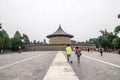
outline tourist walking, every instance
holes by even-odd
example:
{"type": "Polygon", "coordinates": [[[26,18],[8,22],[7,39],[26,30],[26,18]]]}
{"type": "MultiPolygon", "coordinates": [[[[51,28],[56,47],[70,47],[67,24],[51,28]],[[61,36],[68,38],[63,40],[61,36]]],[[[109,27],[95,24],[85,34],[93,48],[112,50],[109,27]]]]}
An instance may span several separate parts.
{"type": "Polygon", "coordinates": [[[18,49],[18,53],[21,53],[21,46],[19,46],[18,49]]]}
{"type": "Polygon", "coordinates": [[[99,53],[100,51],[101,56],[103,56],[103,48],[99,48],[99,53]]]}
{"type": "Polygon", "coordinates": [[[80,63],[80,56],[82,55],[81,51],[79,47],[75,47],[75,51],[77,58],[78,63],[80,63]]]}
{"type": "Polygon", "coordinates": [[[87,51],[89,52],[90,50],[88,47],[87,51]]]}
{"type": "Polygon", "coordinates": [[[68,44],[66,48],[67,60],[67,61],[72,63],[71,57],[72,51],[72,49],[69,44],[68,44]]]}

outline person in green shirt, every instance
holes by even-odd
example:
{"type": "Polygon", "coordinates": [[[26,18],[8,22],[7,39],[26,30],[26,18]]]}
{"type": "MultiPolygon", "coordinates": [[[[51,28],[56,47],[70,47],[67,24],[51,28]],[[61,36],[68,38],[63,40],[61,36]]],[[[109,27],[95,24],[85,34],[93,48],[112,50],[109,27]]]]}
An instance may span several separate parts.
{"type": "MultiPolygon", "coordinates": [[[[68,44],[66,48],[67,60],[69,63],[70,59],[72,53],[72,50],[69,44],[68,44]]],[[[72,61],[71,62],[72,64],[72,61]]]]}

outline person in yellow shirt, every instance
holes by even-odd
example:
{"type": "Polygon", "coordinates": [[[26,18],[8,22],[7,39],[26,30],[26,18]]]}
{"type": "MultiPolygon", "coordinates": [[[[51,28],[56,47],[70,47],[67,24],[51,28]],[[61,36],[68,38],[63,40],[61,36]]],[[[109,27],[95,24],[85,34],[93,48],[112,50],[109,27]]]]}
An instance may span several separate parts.
{"type": "MultiPolygon", "coordinates": [[[[72,53],[72,49],[69,44],[68,44],[66,48],[67,60],[69,63],[70,59],[72,53]]],[[[72,64],[72,61],[71,62],[72,64]]]]}

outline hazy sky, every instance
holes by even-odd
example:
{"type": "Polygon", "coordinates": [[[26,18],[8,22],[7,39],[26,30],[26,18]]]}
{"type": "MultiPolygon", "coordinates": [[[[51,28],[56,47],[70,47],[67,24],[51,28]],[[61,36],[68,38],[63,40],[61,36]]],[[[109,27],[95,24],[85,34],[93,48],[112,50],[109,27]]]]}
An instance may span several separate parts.
{"type": "Polygon", "coordinates": [[[11,38],[17,30],[21,33],[24,33],[28,35],[31,41],[32,40],[36,40],[43,41],[43,39],[47,39],[46,36],[56,31],[59,26],[60,23],[64,31],[75,36],[71,39],[79,41],[85,41],[89,39],[89,38],[98,37],[100,34],[99,30],[103,30],[106,28],[108,32],[113,32],[114,28],[118,25],[120,24],[120,19],[117,18],[117,15],[120,14],[120,0],[0,0],[0,23],[2,23],[3,29],[5,29],[10,36],[11,38]]]}

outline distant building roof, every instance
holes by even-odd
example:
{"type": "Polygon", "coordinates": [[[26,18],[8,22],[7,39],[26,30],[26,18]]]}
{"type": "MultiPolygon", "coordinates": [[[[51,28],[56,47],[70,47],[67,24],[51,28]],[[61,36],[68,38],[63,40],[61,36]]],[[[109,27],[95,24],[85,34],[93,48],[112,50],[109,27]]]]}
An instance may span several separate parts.
{"type": "Polygon", "coordinates": [[[47,38],[49,38],[59,36],[64,36],[72,38],[74,36],[67,33],[62,29],[61,25],[59,25],[59,28],[53,33],[47,36],[47,38]]]}

